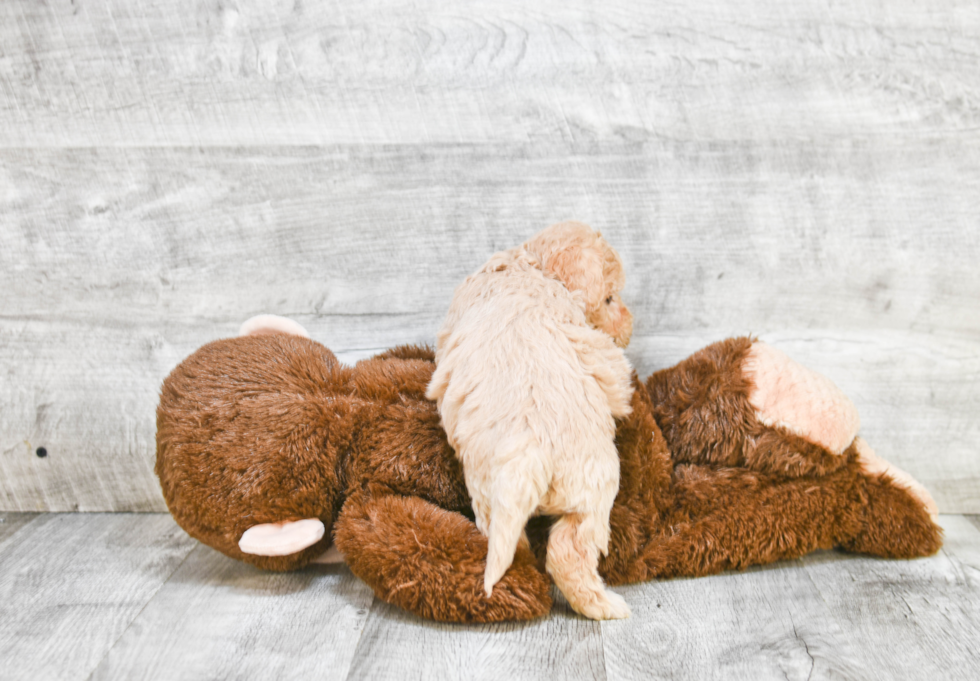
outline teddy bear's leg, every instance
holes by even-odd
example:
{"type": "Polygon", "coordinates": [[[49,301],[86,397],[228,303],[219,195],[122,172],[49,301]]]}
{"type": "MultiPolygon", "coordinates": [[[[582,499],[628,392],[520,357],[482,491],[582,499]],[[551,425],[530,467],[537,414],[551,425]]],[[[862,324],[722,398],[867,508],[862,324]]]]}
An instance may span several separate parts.
{"type": "Polygon", "coordinates": [[[767,426],[782,428],[817,445],[836,455],[841,455],[853,441],[860,427],[860,420],[855,406],[840,389],[827,378],[799,364],[780,351],[761,341],[754,341],[743,365],[743,370],[752,383],[748,397],[758,421],[767,426]]]}
{"type": "Polygon", "coordinates": [[[927,491],[909,476],[878,458],[859,437],[850,451],[856,453],[849,503],[841,509],[836,542],[844,550],[891,558],[905,559],[934,554],[942,545],[942,529],[936,524],[935,505],[927,491]],[[857,454],[858,447],[865,450],[857,454]]]}
{"type": "Polygon", "coordinates": [[[317,543],[322,539],[325,529],[322,521],[318,518],[309,518],[296,521],[287,521],[255,525],[246,530],[239,541],[239,548],[243,553],[266,556],[283,556],[296,553],[317,543]]]}
{"type": "Polygon", "coordinates": [[[574,611],[592,619],[621,619],[629,617],[630,609],[622,596],[606,589],[598,572],[599,550],[597,539],[599,521],[594,515],[565,514],[552,526],[549,537],[546,561],[546,568],[574,611]]]}
{"type": "Polygon", "coordinates": [[[878,456],[862,437],[857,437],[854,442],[859,458],[862,471],[871,476],[884,475],[891,479],[894,484],[905,489],[920,502],[922,506],[934,521],[938,518],[938,509],[937,505],[926,488],[905,471],[896,467],[878,456]]]}
{"type": "Polygon", "coordinates": [[[791,476],[826,474],[843,466],[846,460],[839,455],[852,441],[858,425],[857,414],[849,400],[828,380],[803,367],[767,345],[749,338],[733,338],[708,346],[675,366],[651,375],[646,384],[657,421],[676,461],[744,467],[791,476]]]}
{"type": "Polygon", "coordinates": [[[935,519],[938,515],[938,508],[928,491],[907,473],[877,456],[862,438],[856,437],[860,424],[856,407],[829,379],[800,365],[781,352],[759,341],[754,341],[744,364],[744,371],[754,384],[749,394],[749,400],[756,412],[756,418],[765,425],[788,431],[822,447],[835,455],[841,455],[851,446],[855,447],[864,472],[870,475],[886,475],[898,486],[904,488],[920,502],[930,516],[935,519]]]}
{"type": "Polygon", "coordinates": [[[800,556],[817,549],[834,547],[834,525],[843,499],[831,482],[824,480],[818,482],[811,478],[780,478],[743,469],[680,464],[674,469],[674,505],[657,520],[658,527],[632,560],[605,574],[607,581],[612,584],[682,576],[701,576],[800,556]]]}
{"type": "Polygon", "coordinates": [[[865,474],[854,446],[844,452],[845,466],[825,476],[801,478],[771,476],[750,471],[691,465],[678,466],[675,475],[675,507],[659,518],[660,528],[628,563],[603,572],[608,584],[619,584],[656,578],[704,575],[799,557],[816,550],[837,547],[850,551],[891,558],[912,558],[934,554],[941,545],[941,533],[917,497],[885,476],[865,474]]]}
{"type": "Polygon", "coordinates": [[[378,598],[426,618],[456,622],[488,622],[532,619],[546,614],[551,608],[550,580],[536,568],[534,555],[525,546],[519,545],[512,564],[487,598],[483,588],[487,553],[487,540],[470,520],[458,513],[448,511],[417,497],[391,495],[373,498],[365,493],[347,499],[335,525],[334,541],[353,573],[371,586],[378,598]]]}

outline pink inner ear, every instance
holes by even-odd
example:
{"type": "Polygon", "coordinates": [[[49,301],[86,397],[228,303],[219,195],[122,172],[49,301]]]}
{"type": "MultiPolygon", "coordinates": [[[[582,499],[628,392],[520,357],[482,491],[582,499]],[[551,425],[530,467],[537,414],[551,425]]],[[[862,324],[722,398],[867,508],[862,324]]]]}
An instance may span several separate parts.
{"type": "Polygon", "coordinates": [[[277,333],[284,333],[309,338],[309,334],[303,326],[291,319],[275,315],[265,314],[251,317],[242,324],[239,331],[239,336],[265,335],[277,333]]]}
{"type": "Polygon", "coordinates": [[[325,531],[323,524],[317,517],[295,521],[286,521],[253,526],[244,532],[239,542],[239,548],[243,553],[268,556],[282,556],[296,553],[318,542],[323,538],[325,531]]]}
{"type": "Polygon", "coordinates": [[[749,396],[750,403],[756,411],[756,416],[763,424],[782,427],[836,454],[841,454],[851,443],[859,430],[860,420],[855,406],[838,387],[825,377],[799,364],[778,350],[758,340],[753,345],[744,364],[746,375],[753,381],[753,389],[749,396]]]}

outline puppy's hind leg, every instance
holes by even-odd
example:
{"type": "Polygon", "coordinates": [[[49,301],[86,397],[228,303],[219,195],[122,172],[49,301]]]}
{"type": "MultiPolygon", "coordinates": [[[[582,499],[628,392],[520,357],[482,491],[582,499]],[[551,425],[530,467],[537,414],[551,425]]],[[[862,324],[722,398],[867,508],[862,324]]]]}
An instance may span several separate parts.
{"type": "Polygon", "coordinates": [[[503,576],[512,563],[519,542],[528,543],[523,532],[530,515],[538,508],[541,498],[548,488],[548,478],[540,457],[534,448],[526,452],[518,453],[498,468],[492,486],[488,529],[488,550],[484,584],[487,597],[492,594],[493,587],[503,576]]]}
{"type": "Polygon", "coordinates": [[[630,608],[620,595],[606,589],[597,569],[602,533],[599,521],[594,515],[572,513],[564,516],[554,524],[549,537],[546,562],[546,569],[573,609],[584,616],[593,619],[623,619],[630,616],[630,608]]]}

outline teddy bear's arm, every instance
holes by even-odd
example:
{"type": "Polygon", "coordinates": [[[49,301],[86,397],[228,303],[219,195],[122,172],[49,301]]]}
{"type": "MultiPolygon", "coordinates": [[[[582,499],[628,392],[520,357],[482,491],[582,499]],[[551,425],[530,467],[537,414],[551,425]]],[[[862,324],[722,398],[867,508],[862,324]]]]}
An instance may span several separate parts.
{"type": "Polygon", "coordinates": [[[829,380],[803,367],[770,346],[750,338],[733,338],[706,347],[672,368],[657,372],[649,377],[647,384],[656,417],[676,461],[731,466],[739,466],[791,476],[824,474],[842,467],[844,460],[841,455],[854,440],[860,423],[854,405],[829,380]]]}
{"type": "Polygon", "coordinates": [[[420,360],[430,362],[434,362],[435,358],[435,352],[429,345],[401,345],[373,356],[372,359],[380,359],[385,360],[389,359],[420,360]]]}
{"type": "Polygon", "coordinates": [[[471,520],[460,514],[446,510],[420,498],[393,494],[376,495],[364,490],[346,501],[334,528],[334,542],[354,574],[371,586],[378,598],[424,617],[441,621],[480,622],[526,620],[545,615],[551,608],[550,580],[536,568],[534,555],[524,545],[518,548],[512,565],[495,587],[491,597],[485,596],[484,579],[488,542],[471,520]]]}

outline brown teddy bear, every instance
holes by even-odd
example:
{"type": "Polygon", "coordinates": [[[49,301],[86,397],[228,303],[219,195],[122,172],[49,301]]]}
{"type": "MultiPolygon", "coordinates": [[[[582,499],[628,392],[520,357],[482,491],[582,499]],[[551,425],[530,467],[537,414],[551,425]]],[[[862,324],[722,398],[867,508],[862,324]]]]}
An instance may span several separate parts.
{"type": "MultiPolygon", "coordinates": [[[[229,556],[269,570],[297,570],[324,553],[333,541],[353,572],[382,599],[424,617],[443,621],[474,622],[533,619],[551,608],[550,581],[540,566],[550,518],[534,518],[527,531],[534,551],[520,546],[512,566],[487,598],[483,588],[487,543],[475,524],[460,465],[441,428],[435,404],[423,397],[434,366],[429,349],[403,346],[348,367],[289,320],[264,319],[245,325],[248,335],[209,343],[184,360],[165,380],[157,413],[157,472],[171,515],[190,535],[229,556]]],[[[611,541],[598,569],[609,586],[673,576],[696,576],[801,556],[814,550],[834,547],[891,558],[932,555],[941,545],[941,531],[930,515],[936,508],[922,487],[877,457],[858,437],[854,408],[829,382],[757,340],[738,338],[711,345],[674,367],[655,373],[642,385],[636,378],[631,414],[616,424],[622,483],[611,514],[611,541]]]]}

